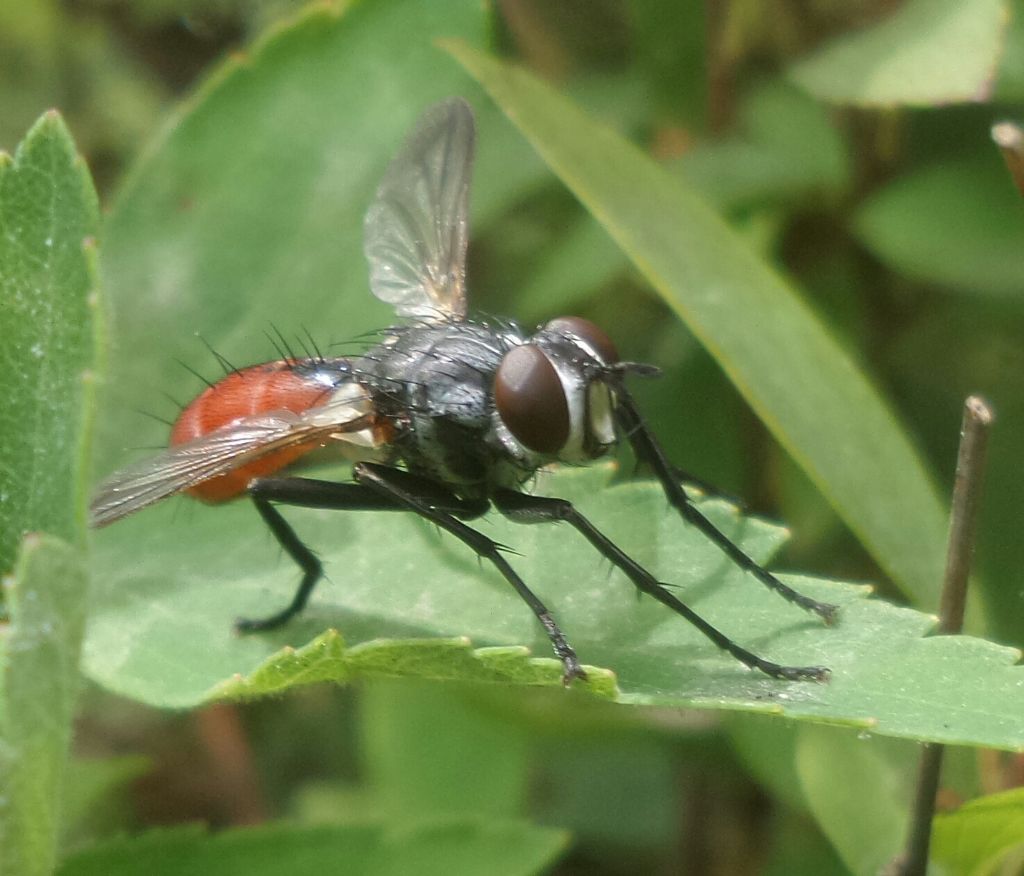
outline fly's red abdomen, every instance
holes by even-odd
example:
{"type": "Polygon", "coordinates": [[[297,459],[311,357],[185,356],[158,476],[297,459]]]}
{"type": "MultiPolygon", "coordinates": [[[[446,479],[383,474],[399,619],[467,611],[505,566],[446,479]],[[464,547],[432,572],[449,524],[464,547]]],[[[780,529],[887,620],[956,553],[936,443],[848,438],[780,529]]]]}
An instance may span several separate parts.
{"type": "MultiPolygon", "coordinates": [[[[296,368],[307,363],[293,360],[278,360],[241,369],[231,373],[207,389],[183,409],[172,428],[169,442],[171,446],[185,443],[213,432],[241,418],[283,410],[298,414],[326,401],[333,389],[315,378],[316,368],[296,368]]],[[[320,443],[294,445],[266,455],[248,464],[190,488],[186,492],[193,497],[209,502],[225,501],[241,495],[253,479],[274,473],[316,448],[320,443]]]]}

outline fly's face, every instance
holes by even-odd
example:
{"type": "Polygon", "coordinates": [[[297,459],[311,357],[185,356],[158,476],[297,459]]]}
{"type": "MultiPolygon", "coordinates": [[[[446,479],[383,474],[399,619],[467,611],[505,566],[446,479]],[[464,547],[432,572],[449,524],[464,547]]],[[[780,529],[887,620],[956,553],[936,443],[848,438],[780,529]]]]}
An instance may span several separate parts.
{"type": "Polygon", "coordinates": [[[616,441],[613,415],[616,395],[608,380],[619,357],[614,345],[602,330],[587,320],[577,317],[561,317],[548,323],[528,342],[512,348],[504,357],[495,376],[494,395],[497,414],[513,436],[527,449],[566,463],[581,463],[600,457],[613,447],[616,441]]]}

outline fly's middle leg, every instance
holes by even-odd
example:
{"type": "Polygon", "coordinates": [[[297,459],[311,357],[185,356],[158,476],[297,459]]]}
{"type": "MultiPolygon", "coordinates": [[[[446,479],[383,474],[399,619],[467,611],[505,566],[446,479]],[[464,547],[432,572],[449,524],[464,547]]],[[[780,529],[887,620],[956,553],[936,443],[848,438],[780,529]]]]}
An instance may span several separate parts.
{"type": "Polygon", "coordinates": [[[471,548],[478,556],[491,562],[528,605],[543,626],[556,655],[563,664],[563,684],[568,685],[576,678],[586,679],[586,674],[580,664],[575,651],[544,604],[532,591],[503,557],[496,542],[464,523],[447,510],[431,504],[429,497],[421,492],[421,479],[402,471],[370,463],[358,463],[353,467],[358,484],[373,490],[430,521],[454,535],[471,548]]]}

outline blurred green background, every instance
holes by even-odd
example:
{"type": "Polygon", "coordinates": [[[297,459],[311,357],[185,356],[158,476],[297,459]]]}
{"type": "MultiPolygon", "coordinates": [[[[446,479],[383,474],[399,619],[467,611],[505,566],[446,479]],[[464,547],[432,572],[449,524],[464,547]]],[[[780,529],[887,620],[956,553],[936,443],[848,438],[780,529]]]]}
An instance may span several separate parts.
{"type": "MultiPolygon", "coordinates": [[[[1024,93],[1024,15],[1016,3],[940,0],[708,0],[500,0],[482,38],[493,50],[526,65],[687,180],[793,285],[890,401],[945,496],[951,489],[961,407],[967,393],[982,393],[997,410],[977,553],[977,585],[989,624],[975,629],[1004,644],[1024,645],[1024,545],[1017,512],[1024,504],[1019,458],[1024,440],[1024,206],[988,133],[993,122],[1019,116],[1024,93]]],[[[884,775],[894,786],[878,796],[885,827],[828,808],[829,731],[734,715],[626,710],[556,693],[446,688],[397,682],[344,689],[320,687],[245,706],[220,705],[182,716],[151,711],[91,689],[76,734],[79,755],[107,760],[75,768],[67,847],[126,830],[199,820],[220,827],[283,817],[313,824],[373,813],[480,812],[571,830],[572,840],[548,853],[555,874],[867,872],[887,858],[900,834],[914,747],[873,742],[861,775],[884,775]]],[[[248,330],[255,324],[322,333],[325,304],[342,284],[364,284],[359,228],[337,227],[338,248],[237,270],[219,239],[179,252],[190,231],[219,221],[182,200],[175,215],[147,216],[151,204],[173,202],[175,180],[215,165],[222,186],[240,191],[263,164],[261,138],[288,138],[322,214],[250,222],[247,234],[316,236],[332,221],[331,198],[366,199],[369,193],[316,188],[330,174],[313,147],[271,115],[241,154],[189,151],[208,125],[232,127],[231,112],[260,87],[245,71],[253,41],[293,24],[303,5],[285,0],[35,1],[0,11],[0,148],[12,150],[44,108],[59,107],[85,156],[112,219],[100,238],[104,279],[114,290],[109,410],[118,411],[100,432],[97,466],[106,473],[128,446],[159,446],[166,428],[133,410],[174,417],[173,403],[135,404],[159,387],[182,401],[200,388],[175,357],[215,377],[196,332],[237,364],[274,357],[268,341],[248,330]],[[118,338],[168,324],[176,329],[147,361],[119,371],[118,338]],[[203,111],[228,68],[238,69],[236,101],[203,111]],[[139,244],[131,230],[166,222],[168,237],[139,244]],[[179,174],[147,202],[164,160],[179,174]],[[184,146],[172,162],[161,149],[176,130],[184,146]],[[232,286],[259,271],[259,290],[232,286]]],[[[474,307],[532,323],[573,311],[611,328],[624,358],[656,362],[666,377],[636,388],[649,417],[679,464],[793,530],[774,567],[876,582],[883,593],[899,598],[867,553],[756,417],[714,361],[511,128],[488,122],[476,182],[470,271],[474,307]]],[[[949,770],[949,800],[1018,784],[1022,767],[1016,759],[959,752],[949,770]]],[[[346,115],[346,94],[298,108],[326,128],[391,145],[408,120],[346,115]]],[[[343,324],[326,330],[331,343],[388,322],[387,308],[346,300],[343,324]]],[[[401,61],[386,38],[337,63],[362,64],[367,74],[401,61]]],[[[449,57],[436,51],[439,82],[457,69],[449,57]]],[[[453,13],[452,36],[479,36],[453,13]]],[[[273,204],[252,202],[251,216],[272,211],[273,204]]],[[[347,14],[373,16],[368,0],[347,14]]],[[[483,118],[498,115],[475,94],[483,118]]],[[[415,29],[396,17],[395,32],[415,29]]]]}

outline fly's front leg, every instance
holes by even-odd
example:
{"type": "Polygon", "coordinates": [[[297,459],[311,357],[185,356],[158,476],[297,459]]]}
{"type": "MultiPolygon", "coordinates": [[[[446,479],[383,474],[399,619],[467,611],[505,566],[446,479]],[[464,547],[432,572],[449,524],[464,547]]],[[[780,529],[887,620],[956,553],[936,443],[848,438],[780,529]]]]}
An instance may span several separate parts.
{"type": "Polygon", "coordinates": [[[652,596],[686,619],[718,646],[749,667],[756,669],[772,677],[788,680],[804,680],[827,681],[831,672],[825,667],[798,667],[781,665],[765,659],[743,648],[705,620],[670,592],[645,569],[625,553],[576,510],[570,502],[561,499],[531,496],[504,489],[493,496],[493,501],[498,510],[514,522],[531,523],[565,521],[584,536],[602,555],[625,573],[639,590],[652,596]]]}
{"type": "Polygon", "coordinates": [[[726,501],[738,507],[742,510],[745,506],[743,499],[731,493],[722,490],[708,481],[681,469],[677,466],[671,465],[671,471],[677,481],[693,485],[707,497],[721,499],[726,501]]]}
{"type": "MultiPolygon", "coordinates": [[[[248,493],[260,515],[282,548],[302,570],[302,579],[291,603],[281,611],[262,619],[238,619],[236,629],[242,633],[270,630],[281,626],[304,608],[312,591],[322,575],[322,565],[318,557],[298,536],[276,507],[275,503],[295,506],[335,510],[363,510],[406,511],[407,507],[376,491],[359,484],[341,483],[303,478],[301,477],[256,479],[248,486],[248,493]]],[[[461,517],[470,518],[481,515],[488,505],[464,501],[437,485],[424,485],[424,491],[435,505],[461,517]]]]}
{"type": "Polygon", "coordinates": [[[454,535],[471,548],[478,556],[491,562],[529,606],[544,628],[556,655],[563,664],[563,684],[567,685],[577,678],[586,679],[586,674],[579,662],[574,650],[542,601],[535,595],[501,555],[498,544],[480,532],[468,526],[447,510],[430,503],[429,495],[423,495],[420,489],[421,480],[403,471],[371,463],[357,463],[354,467],[354,474],[359,485],[372,489],[389,500],[416,513],[454,535]]]}
{"type": "Polygon", "coordinates": [[[838,606],[817,601],[789,587],[751,558],[736,545],[694,506],[678,480],[678,471],[667,459],[664,452],[640,414],[632,397],[624,387],[616,386],[618,401],[615,414],[619,425],[630,442],[638,459],[648,464],[658,479],[669,502],[686,522],[694,526],[719,547],[737,566],[753,575],[767,587],[792,603],[817,614],[830,626],[836,619],[838,606]]]}

